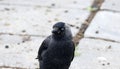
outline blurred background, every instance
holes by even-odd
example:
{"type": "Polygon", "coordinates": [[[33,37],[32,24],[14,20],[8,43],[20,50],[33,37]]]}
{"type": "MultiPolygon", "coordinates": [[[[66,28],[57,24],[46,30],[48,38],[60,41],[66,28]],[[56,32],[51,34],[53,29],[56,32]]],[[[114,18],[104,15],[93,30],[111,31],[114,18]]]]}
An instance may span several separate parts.
{"type": "Polygon", "coordinates": [[[120,45],[120,30],[119,32],[120,26],[120,4],[120,0],[0,0],[0,69],[36,69],[40,66],[38,62],[35,58],[37,57],[37,53],[42,41],[49,35],[51,34],[52,26],[57,22],[64,22],[68,24],[71,28],[73,36],[73,40],[76,44],[76,48],[75,57],[70,67],[70,69],[119,69],[120,67],[120,59],[119,61],[120,53],[119,54],[120,50],[119,51],[120,45]]]}

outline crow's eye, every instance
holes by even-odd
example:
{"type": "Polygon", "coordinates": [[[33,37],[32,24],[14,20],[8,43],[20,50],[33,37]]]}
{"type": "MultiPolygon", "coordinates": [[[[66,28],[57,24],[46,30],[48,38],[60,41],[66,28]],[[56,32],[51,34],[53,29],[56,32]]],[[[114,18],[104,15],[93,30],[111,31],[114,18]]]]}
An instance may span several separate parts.
{"type": "Polygon", "coordinates": [[[61,28],[62,31],[66,30],[64,29],[66,28],[61,28]]]}

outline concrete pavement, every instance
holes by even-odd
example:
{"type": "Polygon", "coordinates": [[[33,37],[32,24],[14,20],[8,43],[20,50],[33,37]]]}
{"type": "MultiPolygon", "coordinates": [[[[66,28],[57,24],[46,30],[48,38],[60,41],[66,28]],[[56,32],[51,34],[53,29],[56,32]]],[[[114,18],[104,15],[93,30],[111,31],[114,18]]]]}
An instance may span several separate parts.
{"type": "MultiPolygon", "coordinates": [[[[74,36],[77,34],[82,27],[81,27],[91,15],[92,11],[93,8],[89,7],[93,4],[93,2],[98,0],[64,0],[66,1],[58,0],[7,0],[1,0],[0,3],[0,55],[0,68],[3,69],[8,69],[6,68],[15,69],[34,69],[38,68],[38,61],[36,60],[35,59],[37,55],[37,51],[42,41],[49,35],[50,35],[52,29],[52,25],[56,22],[61,21],[68,23],[71,27],[72,32],[74,36]]],[[[119,69],[120,67],[120,62],[119,58],[120,54],[119,55],[120,37],[120,30],[119,32],[120,27],[119,23],[120,19],[119,0],[113,1],[115,0],[105,0],[100,7],[101,9],[97,11],[93,18],[91,18],[89,25],[85,31],[84,32],[86,33],[83,33],[84,37],[79,40],[79,43],[76,49],[76,55],[70,67],[70,69],[119,69]]]]}

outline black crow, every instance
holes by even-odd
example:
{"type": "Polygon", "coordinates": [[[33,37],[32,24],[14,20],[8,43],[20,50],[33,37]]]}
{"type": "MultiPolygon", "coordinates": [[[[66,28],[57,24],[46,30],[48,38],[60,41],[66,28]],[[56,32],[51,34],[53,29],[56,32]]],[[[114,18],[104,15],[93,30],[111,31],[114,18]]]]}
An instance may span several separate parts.
{"type": "Polygon", "coordinates": [[[40,67],[40,69],[69,69],[70,64],[74,57],[74,52],[75,48],[74,44],[72,40],[72,36],[70,28],[63,22],[59,22],[57,23],[53,26],[52,35],[48,36],[43,42],[40,47],[38,53],[38,57],[37,57],[39,61],[40,67]]]}

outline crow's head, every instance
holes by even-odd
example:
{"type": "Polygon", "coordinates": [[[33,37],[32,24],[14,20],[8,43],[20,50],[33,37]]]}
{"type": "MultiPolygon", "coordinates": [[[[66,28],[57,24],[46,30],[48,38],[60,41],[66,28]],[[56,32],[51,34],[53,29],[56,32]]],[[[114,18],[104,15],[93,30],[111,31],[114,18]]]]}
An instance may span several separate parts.
{"type": "Polygon", "coordinates": [[[53,27],[53,31],[51,32],[55,35],[64,35],[65,31],[65,23],[61,22],[56,23],[53,27]]]}
{"type": "Polygon", "coordinates": [[[67,25],[63,22],[57,22],[54,26],[53,24],[53,28],[52,32],[53,36],[57,37],[55,38],[60,38],[65,37],[63,38],[68,37],[70,37],[68,38],[72,37],[71,31],[67,25]]]}

